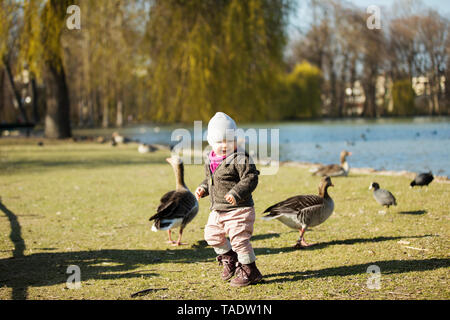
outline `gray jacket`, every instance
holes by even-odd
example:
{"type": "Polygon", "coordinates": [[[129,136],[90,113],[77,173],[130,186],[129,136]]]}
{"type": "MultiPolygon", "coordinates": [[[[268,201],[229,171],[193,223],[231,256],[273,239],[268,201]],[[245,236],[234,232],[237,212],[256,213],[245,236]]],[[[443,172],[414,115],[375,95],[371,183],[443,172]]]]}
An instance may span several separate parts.
{"type": "Polygon", "coordinates": [[[258,183],[258,178],[259,172],[247,153],[237,151],[222,161],[213,174],[211,174],[209,156],[205,160],[205,167],[206,179],[200,185],[205,191],[204,197],[211,195],[211,203],[210,210],[216,210],[230,211],[238,208],[255,206],[251,194],[254,191],[258,183]],[[236,199],[236,205],[229,204],[224,197],[229,193],[236,199]]]}

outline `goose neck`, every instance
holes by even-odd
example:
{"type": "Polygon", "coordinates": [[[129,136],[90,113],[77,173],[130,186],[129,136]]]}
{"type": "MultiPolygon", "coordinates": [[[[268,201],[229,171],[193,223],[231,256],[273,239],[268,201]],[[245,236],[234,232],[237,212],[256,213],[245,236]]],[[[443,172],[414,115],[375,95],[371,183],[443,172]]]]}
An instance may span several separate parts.
{"type": "Polygon", "coordinates": [[[173,166],[174,174],[175,172],[176,184],[176,189],[179,190],[183,189],[187,189],[185,184],[184,177],[184,167],[182,163],[181,164],[177,164],[173,166]]]}
{"type": "Polygon", "coordinates": [[[320,187],[319,191],[319,195],[324,198],[326,199],[330,198],[330,197],[328,193],[328,187],[330,186],[324,185],[320,187]]]}

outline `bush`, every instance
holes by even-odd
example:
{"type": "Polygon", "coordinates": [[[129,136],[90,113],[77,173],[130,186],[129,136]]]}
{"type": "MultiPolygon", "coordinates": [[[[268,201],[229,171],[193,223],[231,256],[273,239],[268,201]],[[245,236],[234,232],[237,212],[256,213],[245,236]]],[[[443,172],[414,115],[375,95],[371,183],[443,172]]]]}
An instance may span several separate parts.
{"type": "Polygon", "coordinates": [[[393,101],[393,114],[402,116],[407,115],[413,115],[416,113],[415,102],[415,93],[412,87],[412,82],[408,79],[399,80],[394,82],[392,91],[393,101]]]}
{"type": "Polygon", "coordinates": [[[282,100],[282,118],[285,119],[311,118],[320,115],[320,110],[321,102],[320,93],[321,73],[319,69],[307,62],[305,62],[296,65],[291,73],[285,76],[284,81],[284,89],[282,93],[284,96],[282,100]]]}

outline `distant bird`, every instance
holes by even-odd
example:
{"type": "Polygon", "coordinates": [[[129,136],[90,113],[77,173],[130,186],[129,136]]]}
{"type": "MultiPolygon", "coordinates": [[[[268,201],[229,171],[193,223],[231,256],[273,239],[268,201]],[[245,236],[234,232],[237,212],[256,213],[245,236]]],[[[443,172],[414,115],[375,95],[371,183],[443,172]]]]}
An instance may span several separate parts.
{"type": "Polygon", "coordinates": [[[140,144],[138,147],[138,152],[144,154],[144,153],[148,153],[153,152],[157,150],[158,149],[152,146],[153,145],[144,144],[140,144]]]}
{"type": "Polygon", "coordinates": [[[102,144],[106,142],[106,139],[102,136],[98,136],[96,140],[96,142],[102,144]]]}
{"type": "Polygon", "coordinates": [[[37,145],[42,147],[43,145],[44,147],[44,143],[41,141],[40,140],[37,144],[37,145]]]}
{"type": "Polygon", "coordinates": [[[184,168],[182,160],[177,156],[173,156],[165,160],[173,167],[176,179],[176,190],[167,192],[160,200],[160,204],[157,209],[157,213],[150,218],[149,221],[155,221],[152,227],[152,231],[167,230],[169,239],[168,242],[174,245],[182,245],[181,240],[183,231],[187,224],[191,222],[194,219],[198,212],[199,207],[198,202],[194,195],[189,190],[185,184],[184,179],[184,168]],[[171,239],[171,230],[180,226],[179,236],[176,242],[171,239]]]}
{"type": "Polygon", "coordinates": [[[125,139],[123,136],[119,135],[119,133],[117,132],[113,132],[112,137],[112,139],[116,144],[123,143],[125,139]]]}
{"type": "Polygon", "coordinates": [[[397,205],[396,200],[392,193],[387,190],[383,189],[380,189],[380,185],[376,182],[374,182],[370,185],[369,190],[373,189],[373,195],[375,199],[380,205],[385,206],[388,208],[392,205],[397,205]]]}
{"type": "Polygon", "coordinates": [[[347,139],[346,144],[349,146],[354,146],[355,144],[355,142],[353,141],[348,141],[347,139]]]}
{"type": "Polygon", "coordinates": [[[317,144],[315,146],[316,149],[321,149],[322,148],[321,145],[317,144]]]}
{"type": "Polygon", "coordinates": [[[360,135],[363,140],[366,141],[367,141],[367,138],[365,134],[363,133],[360,135]]]}
{"type": "Polygon", "coordinates": [[[115,141],[116,144],[124,144],[128,143],[133,141],[132,140],[126,137],[121,135],[117,132],[114,132],[112,135],[112,140],[115,141]]]}
{"type": "Polygon", "coordinates": [[[304,239],[304,233],[308,227],[314,227],[320,225],[330,217],[334,209],[334,202],[328,193],[328,187],[333,186],[330,177],[327,176],[322,178],[319,187],[319,195],[300,195],[289,198],[270,207],[265,210],[264,213],[271,212],[261,219],[268,220],[277,219],[284,224],[293,229],[299,230],[300,238],[294,246],[296,248],[300,248],[310,246],[304,239]]]}
{"type": "Polygon", "coordinates": [[[347,176],[349,172],[350,169],[347,161],[347,157],[352,155],[352,153],[347,151],[348,150],[343,150],[340,155],[340,165],[334,164],[319,167],[316,171],[313,172],[313,175],[322,176],[328,176],[332,177],[339,176],[347,176]]]}
{"type": "Polygon", "coordinates": [[[422,173],[418,174],[415,178],[410,184],[410,186],[411,188],[415,186],[427,186],[433,181],[434,177],[431,171],[427,173],[422,173]]]}

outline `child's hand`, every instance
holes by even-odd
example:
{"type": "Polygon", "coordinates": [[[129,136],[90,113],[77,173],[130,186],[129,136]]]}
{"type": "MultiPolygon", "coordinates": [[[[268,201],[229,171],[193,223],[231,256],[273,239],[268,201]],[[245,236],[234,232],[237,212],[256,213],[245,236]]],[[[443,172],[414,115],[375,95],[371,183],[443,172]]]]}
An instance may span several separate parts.
{"type": "Polygon", "coordinates": [[[205,193],[205,189],[201,187],[198,187],[195,192],[195,195],[197,199],[198,200],[203,197],[203,196],[205,193]]]}
{"type": "Polygon", "coordinates": [[[227,202],[233,205],[236,205],[236,201],[233,195],[229,194],[228,194],[224,196],[226,197],[225,198],[227,202]]]}

